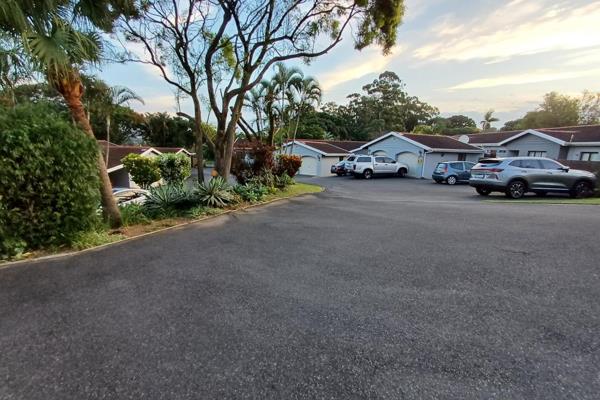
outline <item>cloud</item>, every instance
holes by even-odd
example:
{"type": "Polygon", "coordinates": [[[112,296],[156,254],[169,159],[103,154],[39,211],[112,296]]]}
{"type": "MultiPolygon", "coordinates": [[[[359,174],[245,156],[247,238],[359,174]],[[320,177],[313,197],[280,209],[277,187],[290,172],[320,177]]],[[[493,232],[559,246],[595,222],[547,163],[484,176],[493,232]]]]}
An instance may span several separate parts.
{"type": "Polygon", "coordinates": [[[371,50],[363,51],[360,55],[360,59],[349,59],[346,63],[339,65],[332,71],[320,74],[319,80],[324,90],[328,90],[343,83],[360,78],[369,74],[383,72],[393,59],[396,56],[401,53],[401,49],[398,47],[393,50],[393,55],[385,56],[378,50],[371,50]]]}
{"type": "Polygon", "coordinates": [[[600,68],[575,71],[563,71],[537,70],[524,73],[499,76],[489,78],[485,78],[468,81],[448,88],[448,90],[453,90],[476,89],[512,85],[519,85],[552,81],[570,79],[594,75],[600,75],[600,68]]]}
{"type": "Polygon", "coordinates": [[[600,45],[600,1],[594,1],[587,4],[575,4],[565,1],[559,2],[547,0],[513,0],[485,16],[478,15],[466,21],[463,15],[460,19],[452,14],[440,18],[436,23],[436,27],[433,31],[434,37],[429,43],[417,48],[414,52],[415,57],[422,60],[463,61],[475,59],[504,60],[517,55],[528,55],[551,51],[561,51],[587,48],[600,45]]]}

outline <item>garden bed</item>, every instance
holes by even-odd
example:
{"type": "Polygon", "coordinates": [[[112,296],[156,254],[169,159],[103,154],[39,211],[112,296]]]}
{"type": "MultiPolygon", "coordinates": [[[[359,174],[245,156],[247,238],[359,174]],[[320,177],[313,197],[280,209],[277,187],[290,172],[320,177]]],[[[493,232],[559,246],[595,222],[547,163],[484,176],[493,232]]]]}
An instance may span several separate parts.
{"type": "Polygon", "coordinates": [[[118,229],[113,230],[106,228],[84,233],[70,246],[43,249],[27,252],[14,259],[0,261],[0,265],[10,261],[28,260],[55,255],[65,255],[84,250],[119,242],[128,239],[155,232],[204,220],[216,216],[256,206],[263,205],[276,201],[313,193],[318,193],[324,189],[320,186],[302,183],[296,183],[281,190],[267,195],[259,202],[241,202],[222,208],[214,208],[206,207],[193,215],[184,215],[152,219],[146,221],[142,223],[129,224],[118,229]]]}

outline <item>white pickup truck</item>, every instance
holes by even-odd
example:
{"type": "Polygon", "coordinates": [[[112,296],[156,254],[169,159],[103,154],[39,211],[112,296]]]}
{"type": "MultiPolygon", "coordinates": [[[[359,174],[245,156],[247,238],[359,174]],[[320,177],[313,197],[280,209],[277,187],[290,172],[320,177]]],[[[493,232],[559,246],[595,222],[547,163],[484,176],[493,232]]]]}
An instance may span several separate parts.
{"type": "Polygon", "coordinates": [[[355,160],[350,165],[351,169],[350,170],[355,178],[362,177],[366,179],[370,179],[375,175],[395,175],[399,177],[404,177],[408,172],[408,167],[406,164],[400,163],[386,156],[357,155],[355,160]]]}

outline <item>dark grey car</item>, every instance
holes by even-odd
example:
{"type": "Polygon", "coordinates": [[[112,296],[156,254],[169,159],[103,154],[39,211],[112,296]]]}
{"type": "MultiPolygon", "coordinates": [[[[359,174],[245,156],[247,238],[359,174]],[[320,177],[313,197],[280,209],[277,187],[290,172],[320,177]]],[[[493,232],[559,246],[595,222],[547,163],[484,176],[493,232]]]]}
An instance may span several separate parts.
{"type": "Polygon", "coordinates": [[[532,192],[542,196],[548,193],[567,193],[574,197],[584,197],[592,194],[596,185],[596,176],[590,172],[578,170],[573,170],[551,159],[534,157],[513,157],[509,158],[498,158],[482,159],[471,171],[471,177],[469,182],[481,196],[486,196],[495,191],[504,192],[507,197],[517,199],[523,197],[525,193],[532,192]]]}
{"type": "Polygon", "coordinates": [[[432,179],[437,183],[447,182],[449,185],[453,185],[459,182],[468,182],[470,178],[470,171],[475,165],[475,163],[463,161],[454,161],[450,162],[442,162],[438,163],[432,175],[432,179]]]}

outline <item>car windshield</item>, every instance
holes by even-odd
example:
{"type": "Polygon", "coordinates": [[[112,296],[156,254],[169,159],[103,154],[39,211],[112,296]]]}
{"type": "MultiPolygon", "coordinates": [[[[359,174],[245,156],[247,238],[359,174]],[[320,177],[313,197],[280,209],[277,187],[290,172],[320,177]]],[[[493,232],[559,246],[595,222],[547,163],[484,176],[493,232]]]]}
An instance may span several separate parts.
{"type": "Polygon", "coordinates": [[[355,161],[353,160],[357,157],[353,156],[351,156],[347,158],[346,161],[355,161]]]}

